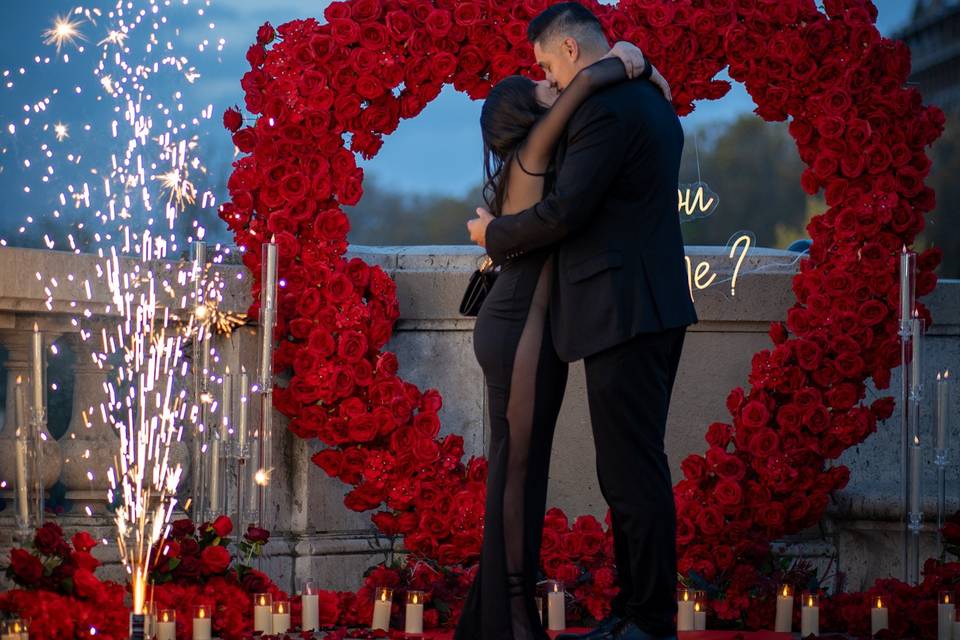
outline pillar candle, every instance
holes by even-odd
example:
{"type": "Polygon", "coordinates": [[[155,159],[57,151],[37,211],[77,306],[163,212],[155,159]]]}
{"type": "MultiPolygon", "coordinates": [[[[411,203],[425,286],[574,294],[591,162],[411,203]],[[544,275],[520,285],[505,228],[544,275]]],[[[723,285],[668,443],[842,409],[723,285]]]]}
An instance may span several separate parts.
{"type": "Polygon", "coordinates": [[[952,640],[952,636],[955,617],[955,605],[952,591],[941,591],[940,594],[938,608],[938,640],[952,640]]]}
{"type": "Polygon", "coordinates": [[[268,592],[254,595],[254,631],[260,631],[266,634],[272,634],[272,597],[268,592]]]}
{"type": "Polygon", "coordinates": [[[31,347],[31,373],[32,407],[38,428],[44,417],[44,374],[43,339],[42,333],[39,330],[37,323],[34,324],[31,347]]]}
{"type": "Polygon", "coordinates": [[[156,625],[156,636],[157,640],[176,640],[176,615],[175,610],[161,610],[158,617],[158,621],[156,625]]]}
{"type": "Polygon", "coordinates": [[[21,377],[16,377],[15,397],[15,404],[16,422],[7,419],[7,425],[15,425],[16,433],[15,449],[16,475],[16,496],[17,516],[21,527],[30,528],[28,472],[28,449],[29,441],[28,437],[29,429],[25,411],[24,390],[21,377]]]}
{"type": "Polygon", "coordinates": [[[558,581],[548,581],[547,586],[547,598],[548,622],[547,629],[553,631],[562,631],[566,629],[565,614],[565,594],[562,583],[558,581]]]}
{"type": "Polygon", "coordinates": [[[302,629],[305,631],[316,630],[319,626],[318,594],[302,594],[302,629]]]}
{"type": "Polygon", "coordinates": [[[276,601],[273,606],[272,628],[274,634],[286,633],[290,627],[290,607],[288,602],[284,601],[276,601]]]}
{"type": "Polygon", "coordinates": [[[921,483],[922,453],[919,438],[914,436],[913,443],[910,449],[910,462],[911,466],[910,473],[909,513],[913,514],[917,514],[921,513],[921,483]]]}
{"type": "Polygon", "coordinates": [[[424,596],[423,591],[414,591],[407,592],[407,601],[405,613],[405,633],[410,634],[423,634],[424,596]]]}
{"type": "Polygon", "coordinates": [[[811,635],[819,635],[819,599],[817,594],[811,593],[806,593],[802,595],[801,606],[801,639],[811,635]]]}
{"type": "Polygon", "coordinates": [[[376,590],[377,597],[374,603],[374,607],[373,618],[371,626],[372,630],[382,629],[383,630],[389,630],[391,609],[392,605],[392,590],[385,587],[381,587],[376,590]]]}
{"type": "Polygon", "coordinates": [[[211,640],[212,634],[212,621],[210,615],[210,609],[204,605],[198,605],[194,610],[194,616],[192,626],[192,640],[211,640]]]}
{"type": "Polygon", "coordinates": [[[949,445],[948,441],[949,435],[949,408],[950,386],[949,371],[945,371],[942,375],[938,373],[937,378],[937,415],[936,446],[938,451],[943,451],[947,449],[949,445]]]}
{"type": "Polygon", "coordinates": [[[247,409],[249,386],[249,379],[245,368],[242,368],[240,376],[240,384],[239,411],[237,433],[237,442],[239,449],[239,453],[242,457],[247,455],[246,449],[248,436],[247,415],[247,409]]]}
{"type": "Polygon", "coordinates": [[[871,610],[871,635],[875,635],[880,631],[888,628],[889,624],[888,619],[888,610],[884,605],[882,598],[878,597],[871,610]]]}
{"type": "Polygon", "coordinates": [[[792,632],[792,620],[793,602],[792,587],[789,585],[783,585],[778,595],[777,599],[775,629],[776,632],[792,632]]]}
{"type": "Polygon", "coordinates": [[[680,588],[678,591],[677,601],[678,601],[677,626],[677,631],[689,631],[694,630],[695,599],[691,591],[685,588],[680,588]]]}
{"type": "Polygon", "coordinates": [[[696,601],[694,609],[694,631],[706,631],[706,613],[700,601],[696,601]]]}
{"type": "Polygon", "coordinates": [[[901,321],[909,321],[913,310],[913,293],[915,280],[916,254],[907,250],[905,244],[902,249],[900,264],[900,317],[901,321]]]}

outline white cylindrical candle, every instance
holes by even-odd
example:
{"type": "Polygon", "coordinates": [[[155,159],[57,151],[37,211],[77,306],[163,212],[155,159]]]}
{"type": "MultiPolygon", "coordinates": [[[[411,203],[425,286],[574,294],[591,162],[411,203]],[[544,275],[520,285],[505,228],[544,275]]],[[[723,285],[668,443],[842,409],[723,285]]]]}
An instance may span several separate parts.
{"type": "Polygon", "coordinates": [[[938,452],[947,450],[949,446],[949,408],[950,386],[949,371],[945,371],[942,375],[938,373],[937,380],[937,399],[936,410],[937,430],[936,445],[938,452]]]}
{"type": "Polygon", "coordinates": [[[319,625],[318,594],[304,594],[301,599],[302,601],[302,629],[306,631],[318,629],[319,625]]]}
{"type": "MultiPolygon", "coordinates": [[[[16,379],[15,396],[15,404],[16,418],[15,427],[16,439],[15,444],[17,517],[21,527],[26,528],[31,527],[29,508],[28,465],[29,427],[25,412],[24,390],[21,379],[18,375],[16,379]]],[[[7,425],[15,424],[12,420],[8,420],[7,425]]]]}
{"type": "Polygon", "coordinates": [[[200,605],[194,608],[194,616],[192,626],[192,640],[211,640],[212,636],[212,623],[210,609],[206,606],[200,605]]]}
{"type": "Polygon", "coordinates": [[[290,607],[288,602],[284,601],[276,601],[273,606],[273,615],[272,619],[273,633],[276,634],[286,633],[290,627],[290,607]]]}
{"type": "Polygon", "coordinates": [[[43,336],[35,322],[32,336],[31,363],[31,374],[32,408],[35,420],[39,430],[40,424],[45,417],[44,388],[44,371],[43,336]]]}
{"type": "Polygon", "coordinates": [[[810,635],[819,635],[819,600],[817,594],[811,594],[807,593],[802,595],[801,606],[801,638],[805,638],[810,635]]]}
{"type": "Polygon", "coordinates": [[[908,321],[912,317],[916,261],[916,254],[907,250],[903,245],[900,261],[900,317],[901,321],[908,321]]]}
{"type": "Polygon", "coordinates": [[[776,608],[775,631],[788,633],[792,632],[792,623],[793,601],[792,588],[788,585],[783,585],[778,595],[776,608]]]}
{"type": "Polygon", "coordinates": [[[689,631],[694,630],[695,597],[692,591],[685,588],[678,589],[677,603],[678,607],[677,618],[677,631],[689,631]]]}
{"type": "Polygon", "coordinates": [[[158,620],[156,624],[156,640],[176,640],[176,615],[175,610],[161,610],[158,616],[158,620]]]}
{"type": "Polygon", "coordinates": [[[548,581],[547,586],[547,618],[548,620],[547,629],[553,631],[562,631],[566,629],[565,608],[565,594],[562,583],[558,581],[548,581]]]}
{"type": "Polygon", "coordinates": [[[956,616],[955,605],[952,591],[941,591],[938,606],[938,640],[952,640],[953,634],[953,629],[956,616]]]}
{"type": "Polygon", "coordinates": [[[884,605],[882,598],[878,597],[871,610],[871,635],[875,635],[880,631],[884,629],[888,629],[889,625],[888,609],[884,605]]]}
{"type": "Polygon", "coordinates": [[[269,634],[273,633],[272,626],[272,617],[273,613],[272,598],[270,594],[263,593],[254,595],[254,631],[259,631],[265,634],[269,634]]]}
{"type": "Polygon", "coordinates": [[[371,625],[371,630],[389,630],[392,604],[392,589],[385,587],[381,587],[376,590],[376,598],[374,602],[374,606],[373,617],[371,625]]]}
{"type": "Polygon", "coordinates": [[[410,634],[423,634],[424,593],[421,591],[410,590],[407,594],[407,602],[405,612],[405,633],[410,634]]]}
{"type": "Polygon", "coordinates": [[[237,442],[239,449],[239,455],[245,457],[249,454],[246,450],[248,435],[247,412],[249,385],[249,377],[244,367],[240,375],[239,415],[237,425],[237,442]]]}
{"type": "Polygon", "coordinates": [[[693,630],[698,631],[702,631],[706,630],[706,594],[702,591],[695,591],[694,618],[694,626],[693,630]]]}
{"type": "Polygon", "coordinates": [[[914,436],[913,444],[910,449],[910,462],[911,466],[910,473],[909,513],[913,514],[917,514],[921,513],[921,477],[922,453],[919,438],[914,436]]]}

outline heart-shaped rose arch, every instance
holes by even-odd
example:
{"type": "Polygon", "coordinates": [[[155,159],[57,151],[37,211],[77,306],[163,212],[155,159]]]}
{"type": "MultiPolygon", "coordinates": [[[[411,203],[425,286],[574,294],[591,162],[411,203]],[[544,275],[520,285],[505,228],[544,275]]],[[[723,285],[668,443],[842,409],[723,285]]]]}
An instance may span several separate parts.
{"type": "MultiPolygon", "coordinates": [[[[904,86],[910,67],[906,45],[881,38],[875,26],[876,10],[868,0],[824,0],[825,15],[809,0],[624,0],[617,7],[583,2],[600,17],[611,41],[622,39],[638,44],[672,84],[677,112],[690,113],[694,100],[721,98],[730,84],[713,78],[724,69],[747,88],[764,120],[787,120],[806,168],[801,181],[808,194],[824,188],[828,209],[807,227],[814,244],[792,283],[797,299],[785,322],[771,325],[772,347],[754,355],[747,392],[735,388],[726,401],[733,420],[708,426],[706,456],[690,455],[682,464],[684,478],[675,485],[680,571],[717,586],[711,610],[723,620],[741,617],[756,592],[771,541],[814,524],[823,516],[829,493],[846,485],[848,470],[824,464],[867,437],[893,410],[892,397],[864,405],[866,379],[885,389],[900,358],[897,334],[897,256],[903,244],[910,245],[934,206],[934,193],[922,183],[931,165],[924,151],[942,132],[943,114],[904,86]]],[[[290,429],[301,438],[318,438],[328,446],[312,458],[329,474],[354,487],[344,501],[351,510],[379,510],[372,519],[384,534],[403,536],[406,549],[467,580],[481,540],[485,460],[463,460],[462,437],[439,437],[440,394],[421,390],[397,377],[397,357],[383,350],[398,314],[395,284],[385,272],[358,259],[344,260],[349,222],[339,207],[359,201],[363,174],[354,156],[372,157],[402,118],[414,118],[448,83],[478,100],[501,78],[519,72],[539,77],[525,25],[548,4],[543,0],[348,0],[327,6],[324,25],[312,18],[260,29],[247,55],[253,69],[243,76],[247,110],[259,117],[245,129],[236,110],[224,117],[241,152],[229,181],[231,199],[221,210],[255,278],[259,276],[259,244],[273,235],[279,245],[281,289],[275,371],[293,373],[287,388],[276,390],[276,407],[290,418],[290,429]]],[[[589,613],[601,615],[613,590],[609,534],[591,517],[580,517],[572,527],[554,510],[547,520],[543,560],[546,573],[578,585],[573,593],[589,613]]],[[[918,295],[928,294],[935,286],[939,252],[929,250],[919,260],[918,295]]]]}

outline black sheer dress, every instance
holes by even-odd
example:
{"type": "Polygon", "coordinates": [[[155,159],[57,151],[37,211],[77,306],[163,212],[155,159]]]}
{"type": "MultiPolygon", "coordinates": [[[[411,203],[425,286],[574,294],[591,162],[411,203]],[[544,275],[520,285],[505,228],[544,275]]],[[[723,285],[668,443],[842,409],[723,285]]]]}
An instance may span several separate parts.
{"type": "MultiPolygon", "coordinates": [[[[490,427],[485,523],[479,571],[471,588],[454,636],[455,640],[546,640],[547,636],[535,604],[536,588],[552,440],[567,378],[567,365],[554,353],[547,314],[553,263],[549,247],[507,261],[478,313],[474,333],[474,350],[485,376],[490,427]]],[[[537,121],[519,150],[506,163],[503,179],[509,180],[502,215],[518,212],[543,198],[546,172],[557,144],[571,116],[592,92],[628,77],[619,58],[604,59],[580,71],[547,112],[537,121]]]]}

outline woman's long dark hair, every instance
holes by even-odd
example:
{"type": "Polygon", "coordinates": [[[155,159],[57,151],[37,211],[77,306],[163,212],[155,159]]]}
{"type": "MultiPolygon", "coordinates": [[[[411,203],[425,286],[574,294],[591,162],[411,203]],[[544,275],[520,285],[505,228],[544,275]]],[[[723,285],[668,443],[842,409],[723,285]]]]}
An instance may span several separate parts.
{"type": "Polygon", "coordinates": [[[480,121],[484,150],[484,176],[483,197],[491,213],[496,216],[501,215],[508,181],[510,161],[525,139],[536,121],[547,109],[537,101],[534,82],[524,76],[514,75],[503,79],[491,89],[482,108],[480,121]]]}

